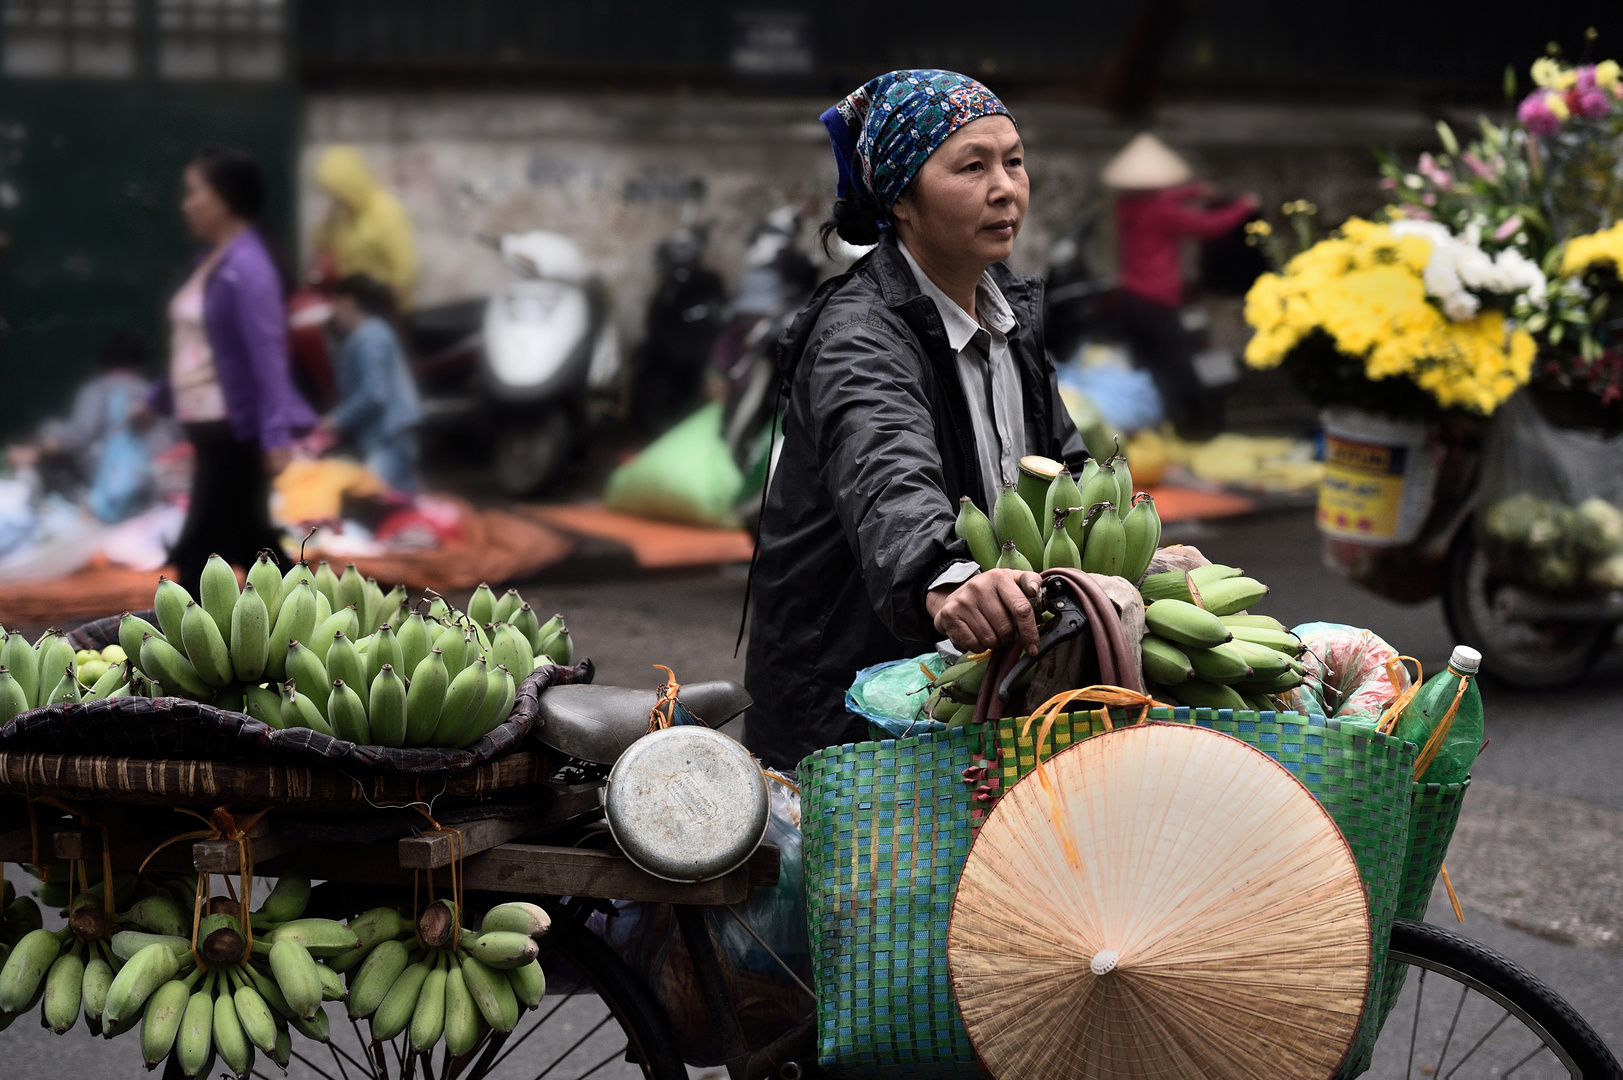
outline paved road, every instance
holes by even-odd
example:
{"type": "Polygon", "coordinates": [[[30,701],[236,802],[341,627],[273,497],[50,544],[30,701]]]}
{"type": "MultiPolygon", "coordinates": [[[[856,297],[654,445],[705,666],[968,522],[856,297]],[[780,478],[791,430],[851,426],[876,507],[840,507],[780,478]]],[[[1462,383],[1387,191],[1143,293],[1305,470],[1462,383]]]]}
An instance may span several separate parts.
{"type": "MultiPolygon", "coordinates": [[[[1623,785],[1617,783],[1623,763],[1623,666],[1615,660],[1582,687],[1539,696],[1484,685],[1491,748],[1483,755],[1449,864],[1468,912],[1462,932],[1525,965],[1566,997],[1623,1055],[1623,785]]],[[[542,611],[563,611],[584,653],[598,662],[598,682],[653,686],[660,680],[651,664],[666,663],[685,681],[742,676],[743,662],[732,655],[744,585],[742,573],[730,569],[721,573],[523,589],[542,611]]],[[[1407,608],[1363,594],[1321,568],[1309,514],[1292,513],[1170,532],[1169,538],[1198,545],[1214,559],[1242,566],[1274,588],[1262,609],[1290,623],[1325,618],[1369,627],[1436,671],[1453,645],[1436,602],[1407,608]]],[[[139,1047],[128,1039],[94,1044],[82,1032],[57,1040],[23,1019],[1,1037],[7,1080],[56,1080],[61,1076],[135,1076],[139,1047]]],[[[596,1023],[597,1015],[577,1001],[519,1052],[532,1077],[596,1023]]],[[[554,1075],[575,1075],[574,1062],[596,1063],[615,1049],[599,1031],[554,1075]]],[[[1446,904],[1434,900],[1430,920],[1452,925],[1446,904]]],[[[1370,1076],[1403,1075],[1384,1061],[1370,1076]]],[[[340,1075],[330,1061],[317,1060],[332,1078],[340,1075]]],[[[295,1067],[293,1076],[317,1077],[313,1069],[295,1067]]],[[[614,1075],[618,1064],[594,1075],[614,1075]]]]}

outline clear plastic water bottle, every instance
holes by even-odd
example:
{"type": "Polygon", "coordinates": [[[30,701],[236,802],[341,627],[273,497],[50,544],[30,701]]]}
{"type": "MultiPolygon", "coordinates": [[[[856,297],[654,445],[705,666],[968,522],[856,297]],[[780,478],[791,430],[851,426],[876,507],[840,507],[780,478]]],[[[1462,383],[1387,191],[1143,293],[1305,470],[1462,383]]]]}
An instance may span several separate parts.
{"type": "Polygon", "coordinates": [[[1396,736],[1424,748],[1458,696],[1459,703],[1449,730],[1432,763],[1418,779],[1429,783],[1454,784],[1466,779],[1483,741],[1483,710],[1476,679],[1481,663],[1481,653],[1467,646],[1459,645],[1454,650],[1446,670],[1428,679],[1404,711],[1394,730],[1396,736]],[[1464,692],[1460,693],[1461,678],[1467,680],[1464,692]]]}

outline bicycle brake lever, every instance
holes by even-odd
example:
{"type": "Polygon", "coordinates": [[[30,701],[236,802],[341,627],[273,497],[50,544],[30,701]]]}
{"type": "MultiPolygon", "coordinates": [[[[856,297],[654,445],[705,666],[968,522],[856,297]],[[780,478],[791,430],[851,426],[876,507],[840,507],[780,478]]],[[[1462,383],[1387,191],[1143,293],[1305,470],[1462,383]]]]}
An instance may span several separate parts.
{"type": "Polygon", "coordinates": [[[1040,640],[1037,655],[1024,654],[1002,681],[997,690],[999,702],[1008,703],[1014,685],[1033,665],[1056,647],[1077,637],[1089,625],[1079,597],[1070,583],[1062,578],[1045,580],[1042,587],[1044,607],[1056,617],[1040,640]]]}

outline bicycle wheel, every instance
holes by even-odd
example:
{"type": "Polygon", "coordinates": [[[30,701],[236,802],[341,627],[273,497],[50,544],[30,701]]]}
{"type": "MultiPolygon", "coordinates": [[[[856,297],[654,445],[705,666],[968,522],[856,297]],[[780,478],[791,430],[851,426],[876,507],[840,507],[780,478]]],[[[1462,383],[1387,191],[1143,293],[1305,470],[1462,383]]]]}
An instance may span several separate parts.
{"type": "MultiPolygon", "coordinates": [[[[499,1043],[488,1043],[454,1074],[458,1080],[587,1080],[687,1080],[687,1073],[663,1011],[641,980],[608,946],[587,929],[558,920],[547,937],[551,951],[542,958],[550,984],[563,992],[548,994],[536,1010],[522,1014],[515,1029],[499,1043]]],[[[348,1080],[372,1076],[365,1023],[355,1027],[342,1020],[342,1004],[333,1010],[331,1047],[295,1042],[296,1060],[288,1075],[293,1080],[348,1080]]],[[[402,1038],[383,1048],[389,1077],[409,1076],[402,1038]]],[[[433,1077],[444,1080],[444,1046],[433,1053],[433,1077]]]]}
{"type": "Polygon", "coordinates": [[[1383,1029],[1369,1076],[1388,1077],[1566,1077],[1605,1080],[1623,1077],[1623,1070],[1602,1039],[1566,1001],[1532,974],[1484,946],[1437,926],[1400,919],[1394,922],[1388,959],[1406,968],[1404,988],[1383,1029]]]}

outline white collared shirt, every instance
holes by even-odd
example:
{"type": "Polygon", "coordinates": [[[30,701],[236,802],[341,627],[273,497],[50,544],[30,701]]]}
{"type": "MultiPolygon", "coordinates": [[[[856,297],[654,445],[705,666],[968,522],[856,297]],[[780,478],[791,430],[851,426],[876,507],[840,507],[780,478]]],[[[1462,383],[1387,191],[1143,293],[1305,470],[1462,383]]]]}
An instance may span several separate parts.
{"type": "Polygon", "coordinates": [[[1016,481],[1019,459],[1028,453],[1021,380],[1007,340],[1018,325],[1007,302],[988,272],[983,274],[977,286],[976,305],[980,323],[941,290],[920,267],[905,244],[898,244],[916,279],[922,293],[934,301],[944,325],[948,341],[955,354],[958,374],[968,405],[983,487],[988,505],[980,508],[989,515],[1004,484],[1016,481]]]}

